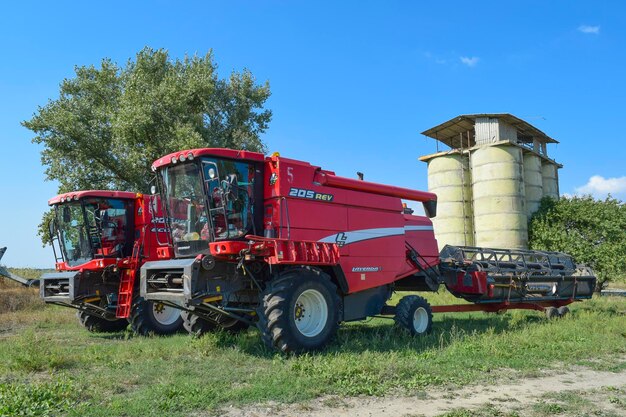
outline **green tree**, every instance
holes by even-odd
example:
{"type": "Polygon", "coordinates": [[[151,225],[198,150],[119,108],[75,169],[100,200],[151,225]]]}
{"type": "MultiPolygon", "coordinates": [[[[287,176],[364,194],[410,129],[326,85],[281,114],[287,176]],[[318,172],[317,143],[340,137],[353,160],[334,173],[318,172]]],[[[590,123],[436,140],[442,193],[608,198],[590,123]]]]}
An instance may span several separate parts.
{"type": "MultiPolygon", "coordinates": [[[[99,67],[89,66],[75,67],[75,78],[62,80],[58,98],[39,108],[30,120],[21,123],[34,133],[33,143],[43,144],[41,159],[46,169],[46,179],[59,181],[59,193],[83,189],[109,189],[148,192],[151,177],[150,164],[163,155],[179,150],[201,147],[224,147],[263,152],[267,150],[260,136],[268,127],[272,113],[263,107],[270,94],[268,81],[259,86],[250,71],[233,72],[228,79],[219,79],[211,51],[202,57],[197,56],[172,60],[166,50],[144,48],[122,68],[109,59],[103,59],[99,67]]],[[[45,244],[47,240],[46,221],[42,221],[39,229],[45,244]]]]}
{"type": "Polygon", "coordinates": [[[611,280],[626,278],[626,204],[608,196],[605,200],[596,200],[589,196],[558,199],[544,198],[538,210],[532,217],[529,223],[529,244],[532,249],[560,251],[570,254],[580,263],[585,263],[593,268],[598,278],[597,290],[601,289],[604,284],[611,280]]]}

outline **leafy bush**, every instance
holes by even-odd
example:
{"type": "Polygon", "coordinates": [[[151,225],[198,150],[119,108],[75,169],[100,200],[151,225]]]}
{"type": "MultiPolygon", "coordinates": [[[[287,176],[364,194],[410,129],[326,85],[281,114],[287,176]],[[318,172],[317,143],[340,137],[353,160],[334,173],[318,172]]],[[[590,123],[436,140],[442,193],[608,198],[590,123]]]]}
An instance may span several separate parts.
{"type": "Polygon", "coordinates": [[[577,262],[584,263],[592,267],[598,276],[598,289],[610,280],[621,280],[626,276],[626,205],[621,201],[608,197],[604,200],[596,200],[589,196],[558,199],[544,198],[538,210],[532,217],[529,224],[529,245],[531,249],[558,251],[564,252],[573,256],[577,262]]]}

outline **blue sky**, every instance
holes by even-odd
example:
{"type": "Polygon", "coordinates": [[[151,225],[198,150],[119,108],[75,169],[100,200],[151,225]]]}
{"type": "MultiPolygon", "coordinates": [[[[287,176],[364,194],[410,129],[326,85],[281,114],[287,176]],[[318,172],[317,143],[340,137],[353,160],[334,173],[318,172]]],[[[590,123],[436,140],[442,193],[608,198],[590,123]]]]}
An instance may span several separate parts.
{"type": "Polygon", "coordinates": [[[135,2],[4,2],[0,7],[0,139],[3,157],[0,166],[0,246],[9,246],[2,263],[11,266],[51,267],[54,263],[51,248],[42,248],[35,231],[49,198],[56,194],[56,183],[45,182],[37,145],[30,144],[31,133],[19,125],[50,99],[57,97],[61,79],[73,76],[74,65],[97,65],[104,56],[122,64],[145,46],[167,49],[173,57],[205,53],[212,48],[223,77],[235,70],[249,68],[259,81],[269,80],[273,94],[267,105],[275,114],[264,140],[272,153],[308,161],[349,177],[362,170],[368,180],[426,190],[426,166],[416,158],[436,150],[434,141],[425,139],[420,132],[460,114],[506,112],[522,117],[562,143],[548,149],[551,156],[565,165],[560,174],[562,193],[588,192],[600,197],[607,192],[626,200],[626,137],[621,128],[626,97],[626,28],[623,17],[626,13],[626,3],[615,1],[543,1],[503,2],[323,1],[135,2]]]}

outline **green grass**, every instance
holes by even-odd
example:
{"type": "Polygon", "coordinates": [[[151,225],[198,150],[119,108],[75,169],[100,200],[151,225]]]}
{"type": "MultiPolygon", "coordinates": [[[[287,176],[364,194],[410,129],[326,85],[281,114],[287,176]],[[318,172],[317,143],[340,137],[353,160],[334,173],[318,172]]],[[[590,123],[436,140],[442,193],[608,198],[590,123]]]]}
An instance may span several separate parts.
{"type": "MultiPolygon", "coordinates": [[[[323,352],[298,356],[282,356],[264,349],[255,330],[236,335],[217,333],[194,339],[182,334],[171,337],[134,337],[129,333],[91,334],[77,325],[70,310],[52,306],[41,310],[0,314],[0,416],[22,404],[27,404],[25,415],[66,415],[121,416],[158,415],[184,416],[194,413],[214,413],[221,407],[231,404],[240,405],[263,401],[296,402],[324,395],[373,395],[415,393],[427,388],[509,380],[513,376],[532,376],[548,369],[560,369],[571,364],[583,364],[599,369],[617,371],[626,368],[626,299],[603,297],[574,305],[570,317],[549,322],[536,312],[516,311],[504,314],[462,313],[436,315],[432,335],[413,339],[387,320],[377,319],[342,326],[336,340],[323,352]]],[[[447,294],[433,294],[428,296],[433,305],[459,301],[447,294]]]]}

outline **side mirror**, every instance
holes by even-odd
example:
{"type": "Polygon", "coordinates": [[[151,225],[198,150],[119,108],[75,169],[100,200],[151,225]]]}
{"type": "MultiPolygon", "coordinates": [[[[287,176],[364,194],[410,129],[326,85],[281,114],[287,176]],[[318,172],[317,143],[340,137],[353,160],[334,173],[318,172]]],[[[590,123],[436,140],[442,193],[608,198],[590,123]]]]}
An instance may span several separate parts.
{"type": "Polygon", "coordinates": [[[157,189],[155,185],[152,185],[150,189],[151,196],[152,195],[156,195],[157,193],[157,189]]]}
{"type": "Polygon", "coordinates": [[[69,223],[71,219],[71,214],[70,207],[66,206],[62,207],[62,214],[63,222],[65,223],[69,223]]]}
{"type": "Polygon", "coordinates": [[[423,202],[423,205],[425,213],[428,218],[432,218],[436,217],[437,211],[437,200],[431,200],[429,201],[423,202]]]}
{"type": "Polygon", "coordinates": [[[232,200],[234,201],[238,200],[239,196],[239,188],[238,184],[237,175],[235,174],[229,174],[227,178],[228,178],[229,192],[230,195],[232,200]]]}
{"type": "Polygon", "coordinates": [[[153,217],[156,217],[159,212],[158,201],[157,195],[153,194],[149,199],[149,206],[153,217]]]}
{"type": "Polygon", "coordinates": [[[48,227],[49,237],[52,242],[53,238],[56,234],[57,229],[56,226],[56,221],[53,219],[48,222],[48,227]]]}

